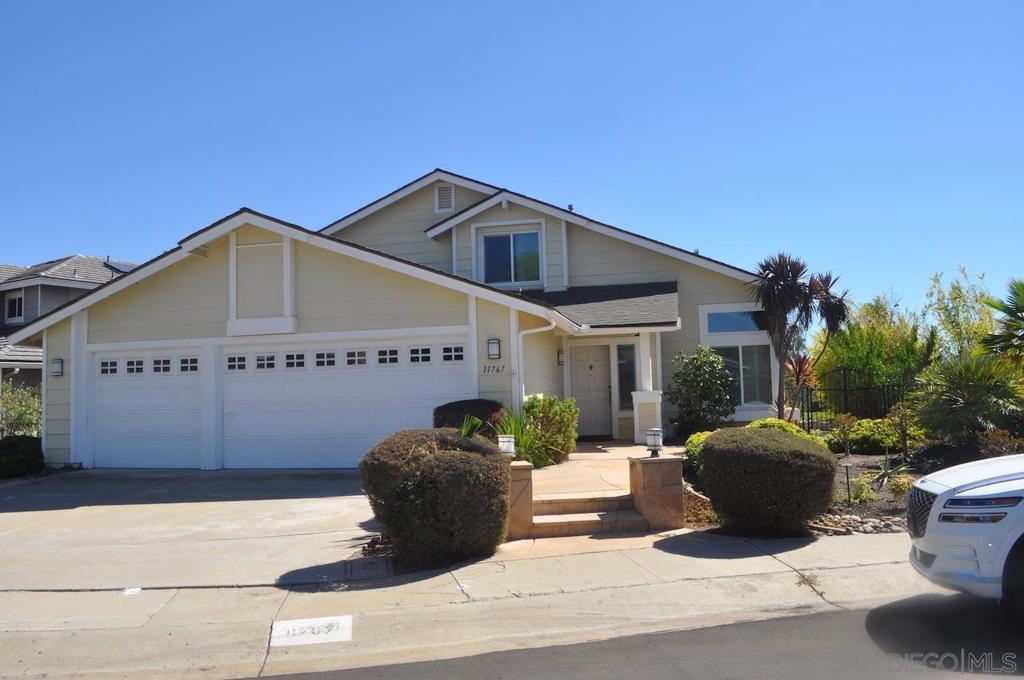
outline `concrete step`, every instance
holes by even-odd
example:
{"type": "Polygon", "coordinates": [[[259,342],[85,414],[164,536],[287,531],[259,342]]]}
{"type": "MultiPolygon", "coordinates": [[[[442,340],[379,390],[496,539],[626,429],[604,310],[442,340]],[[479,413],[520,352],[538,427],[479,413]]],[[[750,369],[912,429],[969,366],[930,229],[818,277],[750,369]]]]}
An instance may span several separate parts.
{"type": "Polygon", "coordinates": [[[613,510],[588,513],[577,513],[534,516],[532,531],[533,538],[585,535],[631,533],[642,533],[648,531],[648,524],[641,514],[633,510],[613,510]]]}
{"type": "Polygon", "coordinates": [[[631,494],[619,491],[611,492],[593,492],[535,495],[533,501],[533,516],[577,514],[584,513],[596,513],[621,510],[634,510],[633,500],[631,494]]]}

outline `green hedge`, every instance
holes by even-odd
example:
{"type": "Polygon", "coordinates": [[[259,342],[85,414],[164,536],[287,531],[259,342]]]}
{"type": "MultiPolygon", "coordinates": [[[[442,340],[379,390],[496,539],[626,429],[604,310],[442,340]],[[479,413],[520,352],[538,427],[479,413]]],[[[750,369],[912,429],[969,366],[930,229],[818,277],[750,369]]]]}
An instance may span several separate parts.
{"type": "MultiPolygon", "coordinates": [[[[850,440],[850,453],[857,454],[883,454],[887,448],[893,453],[901,450],[899,434],[892,422],[887,419],[860,419],[854,423],[851,429],[850,440]]],[[[908,429],[908,445],[912,448],[922,445],[925,440],[924,432],[921,428],[911,425],[908,429]]],[[[840,437],[833,431],[825,435],[825,440],[830,450],[836,453],[844,453],[844,446],[840,437]]]]}
{"type": "Polygon", "coordinates": [[[717,512],[727,526],[756,535],[771,536],[792,535],[802,532],[807,521],[827,510],[832,501],[836,462],[831,453],[809,439],[772,429],[731,428],[717,431],[707,438],[702,447],[702,478],[705,490],[717,512]]]}
{"type": "Polygon", "coordinates": [[[495,428],[504,415],[505,408],[500,402],[486,399],[468,399],[445,403],[435,408],[433,412],[433,427],[438,428],[452,428],[459,429],[463,424],[467,416],[473,416],[478,418],[483,422],[478,434],[496,442],[495,428]]]}
{"type": "Polygon", "coordinates": [[[43,470],[45,465],[40,438],[24,435],[12,435],[0,439],[0,479],[25,476],[37,473],[43,470]]]}
{"type": "Polygon", "coordinates": [[[703,445],[709,436],[713,434],[713,431],[704,431],[702,432],[697,432],[689,436],[684,443],[685,455],[695,471],[700,475],[701,469],[701,460],[703,445]]]}
{"type": "Polygon", "coordinates": [[[478,436],[471,438],[461,437],[456,429],[444,428],[431,430],[408,430],[396,433],[379,442],[360,462],[363,485],[375,515],[393,542],[396,560],[411,567],[424,568],[442,566],[466,559],[492,555],[504,538],[509,501],[509,463],[494,444],[478,436]]]}
{"type": "Polygon", "coordinates": [[[790,422],[776,418],[764,418],[753,421],[746,425],[747,428],[755,429],[779,431],[793,435],[814,443],[822,447],[828,447],[822,438],[804,431],[800,426],[790,422]]]}

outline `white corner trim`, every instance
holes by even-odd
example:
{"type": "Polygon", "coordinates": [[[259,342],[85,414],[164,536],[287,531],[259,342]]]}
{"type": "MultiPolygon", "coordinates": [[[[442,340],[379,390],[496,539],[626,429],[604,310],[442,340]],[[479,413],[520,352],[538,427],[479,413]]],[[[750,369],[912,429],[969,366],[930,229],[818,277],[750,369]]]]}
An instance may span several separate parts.
{"type": "Polygon", "coordinates": [[[453,175],[442,170],[435,170],[405,186],[380,198],[355,212],[325,227],[321,232],[328,235],[332,235],[382,209],[436,182],[441,181],[457,186],[463,187],[482,194],[492,194],[498,191],[497,187],[453,175]]]}
{"type": "Polygon", "coordinates": [[[563,391],[562,398],[567,399],[572,397],[570,349],[568,343],[568,335],[560,335],[560,349],[562,353],[563,361],[562,369],[563,391]]]}
{"type": "Polygon", "coordinates": [[[471,382],[473,394],[479,397],[479,380],[480,368],[478,364],[478,350],[480,340],[478,336],[477,307],[477,298],[473,295],[468,295],[467,298],[468,341],[466,347],[466,358],[471,370],[471,382]]]}
{"type": "Polygon", "coordinates": [[[522,405],[523,383],[522,377],[519,373],[518,368],[518,353],[517,351],[519,326],[518,319],[518,312],[510,307],[509,312],[509,346],[508,350],[509,358],[509,363],[512,375],[512,399],[514,408],[520,408],[522,405]]]}
{"type": "Polygon", "coordinates": [[[208,342],[201,347],[199,360],[202,369],[200,373],[201,435],[200,467],[206,471],[223,468],[223,372],[222,368],[223,354],[219,345],[208,342]]]}
{"type": "Polygon", "coordinates": [[[297,329],[297,319],[293,316],[238,318],[227,321],[227,336],[256,335],[289,334],[295,333],[297,329]]]}
{"type": "Polygon", "coordinates": [[[234,321],[237,317],[237,235],[235,230],[232,230],[229,235],[229,317],[229,322],[234,321]]]}
{"type": "Polygon", "coordinates": [[[282,252],[283,260],[282,266],[283,304],[283,317],[295,317],[295,285],[294,254],[294,239],[284,235],[282,252]]]}
{"type": "Polygon", "coordinates": [[[86,468],[95,467],[94,455],[88,415],[89,411],[92,375],[90,355],[87,349],[88,329],[88,310],[77,311],[71,318],[70,333],[70,412],[70,460],[86,468]]]}

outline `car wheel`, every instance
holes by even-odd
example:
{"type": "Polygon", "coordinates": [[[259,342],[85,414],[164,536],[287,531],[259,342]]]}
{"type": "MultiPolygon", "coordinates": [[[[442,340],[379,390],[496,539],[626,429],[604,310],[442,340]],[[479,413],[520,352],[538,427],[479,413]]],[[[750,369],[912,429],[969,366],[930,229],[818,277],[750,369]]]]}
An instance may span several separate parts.
{"type": "Polygon", "coordinates": [[[1024,619],[1024,538],[1012,548],[1004,569],[1004,598],[1012,611],[1016,613],[1019,618],[1024,619]]]}

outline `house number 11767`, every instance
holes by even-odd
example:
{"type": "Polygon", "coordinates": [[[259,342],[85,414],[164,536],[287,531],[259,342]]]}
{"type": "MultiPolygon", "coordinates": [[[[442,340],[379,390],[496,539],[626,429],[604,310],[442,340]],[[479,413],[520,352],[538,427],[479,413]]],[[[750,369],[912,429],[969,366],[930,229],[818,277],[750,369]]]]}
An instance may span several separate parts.
{"type": "Polygon", "coordinates": [[[487,365],[483,367],[483,374],[500,374],[504,372],[507,367],[504,365],[487,365]]]}

